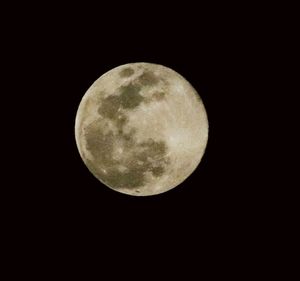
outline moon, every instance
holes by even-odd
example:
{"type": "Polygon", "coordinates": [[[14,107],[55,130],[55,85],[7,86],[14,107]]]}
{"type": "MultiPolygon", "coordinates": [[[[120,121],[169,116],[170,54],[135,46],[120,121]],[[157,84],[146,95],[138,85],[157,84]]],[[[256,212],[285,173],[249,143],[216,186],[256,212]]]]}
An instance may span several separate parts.
{"type": "Polygon", "coordinates": [[[137,196],[146,196],[160,194],[176,187],[192,174],[199,164],[206,148],[208,137],[208,121],[206,111],[200,96],[188,81],[174,70],[161,65],[149,63],[130,63],[113,68],[104,74],[92,84],[83,97],[78,108],[75,121],[75,139],[81,158],[89,170],[101,183],[114,190],[125,194],[137,196]]]}

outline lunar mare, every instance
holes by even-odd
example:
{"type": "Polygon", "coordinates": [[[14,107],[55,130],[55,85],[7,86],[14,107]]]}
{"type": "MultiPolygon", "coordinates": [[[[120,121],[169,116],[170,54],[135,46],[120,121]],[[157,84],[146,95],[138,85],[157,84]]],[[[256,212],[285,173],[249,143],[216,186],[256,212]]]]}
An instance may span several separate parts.
{"type": "Polygon", "coordinates": [[[203,103],[196,91],[183,77],[173,70],[161,65],[146,63],[132,63],[119,66],[107,72],[94,82],[82,98],[77,113],[75,123],[75,134],[77,146],[82,159],[93,175],[100,181],[110,188],[119,192],[132,195],[143,196],[158,194],[170,190],[184,181],[198,166],[204,153],[208,137],[208,122],[206,113],[203,103]]]}

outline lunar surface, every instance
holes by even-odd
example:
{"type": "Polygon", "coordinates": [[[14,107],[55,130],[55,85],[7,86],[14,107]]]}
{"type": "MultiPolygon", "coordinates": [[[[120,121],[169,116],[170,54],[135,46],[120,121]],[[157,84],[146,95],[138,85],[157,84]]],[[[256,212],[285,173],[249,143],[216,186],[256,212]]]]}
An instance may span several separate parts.
{"type": "Polygon", "coordinates": [[[193,87],[183,77],[173,70],[161,65],[146,63],[133,63],[119,66],[109,71],[96,80],[82,98],[77,112],[75,124],[75,134],[78,150],[86,166],[97,179],[108,187],[116,191],[130,195],[143,196],[153,195],[168,191],[183,182],[198,166],[204,153],[208,137],[208,122],[205,108],[200,97],[193,87]]]}

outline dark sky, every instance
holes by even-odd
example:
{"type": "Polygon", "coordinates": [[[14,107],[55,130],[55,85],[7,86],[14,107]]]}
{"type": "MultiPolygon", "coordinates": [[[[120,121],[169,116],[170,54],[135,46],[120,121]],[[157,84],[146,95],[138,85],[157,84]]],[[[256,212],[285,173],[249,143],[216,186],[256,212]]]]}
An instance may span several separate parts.
{"type": "MultiPolygon", "coordinates": [[[[21,123],[30,125],[20,127],[18,134],[22,135],[24,145],[21,175],[12,179],[18,183],[21,178],[20,191],[15,191],[15,199],[22,208],[13,211],[21,224],[39,240],[48,239],[48,247],[54,247],[58,251],[66,247],[73,253],[77,244],[81,249],[85,243],[91,247],[101,244],[103,248],[108,245],[116,250],[125,247],[127,252],[136,251],[136,255],[144,250],[162,256],[182,250],[185,256],[205,251],[209,260],[217,250],[230,251],[230,245],[244,239],[251,230],[249,226],[258,216],[257,208],[261,208],[261,194],[253,176],[257,172],[253,161],[256,139],[248,141],[253,134],[253,111],[252,102],[257,69],[256,63],[257,45],[253,43],[253,25],[245,13],[234,13],[230,7],[211,7],[207,9],[199,6],[177,5],[163,7],[161,3],[147,2],[139,7],[115,3],[116,7],[101,6],[96,9],[91,6],[76,5],[65,7],[58,5],[36,7],[27,13],[17,12],[21,15],[17,25],[7,22],[9,27],[7,34],[9,38],[7,46],[14,61],[9,70],[19,77],[16,91],[20,91],[17,104],[23,117],[21,123]],[[199,167],[186,181],[172,191],[156,196],[144,198],[127,196],[108,189],[92,176],[81,160],[75,144],[74,125],[77,108],[82,97],[91,84],[103,73],[118,65],[132,62],[146,62],[163,64],[183,75],[199,92],[207,111],[209,123],[209,137],[206,151],[199,167]]],[[[119,253],[117,257],[111,257],[113,261],[127,257],[119,253]]]]}

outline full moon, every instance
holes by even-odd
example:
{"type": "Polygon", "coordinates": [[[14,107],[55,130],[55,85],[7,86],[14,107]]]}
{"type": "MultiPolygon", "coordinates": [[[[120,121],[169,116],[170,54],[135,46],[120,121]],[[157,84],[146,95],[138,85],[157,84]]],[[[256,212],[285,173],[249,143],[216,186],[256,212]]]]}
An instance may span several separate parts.
{"type": "Polygon", "coordinates": [[[104,74],[92,84],[83,97],[78,108],[75,123],[75,133],[76,143],[81,157],[90,172],[102,183],[113,190],[126,194],[138,196],[146,196],[160,194],[176,187],[192,174],[199,164],[204,153],[208,138],[208,121],[206,111],[200,96],[187,80],[172,69],[161,65],[149,63],[131,63],[116,67],[104,74]]]}

